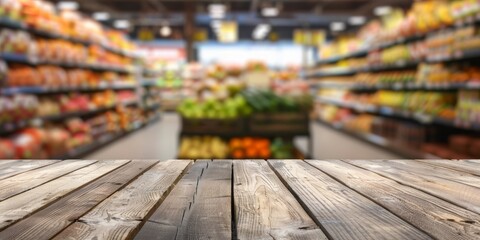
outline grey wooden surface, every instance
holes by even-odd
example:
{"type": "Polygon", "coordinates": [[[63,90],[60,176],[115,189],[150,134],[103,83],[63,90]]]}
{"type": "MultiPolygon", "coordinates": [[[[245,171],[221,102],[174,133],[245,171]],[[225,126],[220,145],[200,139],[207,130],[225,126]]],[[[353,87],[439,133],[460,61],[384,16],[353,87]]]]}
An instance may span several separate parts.
{"type": "Polygon", "coordinates": [[[453,161],[445,160],[215,160],[171,160],[167,161],[149,160],[79,160],[58,161],[45,160],[0,160],[0,239],[207,239],[318,239],[322,240],[351,239],[426,239],[457,240],[480,239],[480,160],[453,161]]]}

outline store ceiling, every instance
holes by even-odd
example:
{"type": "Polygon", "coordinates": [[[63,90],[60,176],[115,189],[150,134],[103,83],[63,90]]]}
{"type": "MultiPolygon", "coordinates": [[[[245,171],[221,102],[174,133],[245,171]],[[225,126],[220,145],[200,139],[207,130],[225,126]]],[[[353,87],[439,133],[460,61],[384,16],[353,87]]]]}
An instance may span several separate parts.
{"type": "MultiPolygon", "coordinates": [[[[408,8],[412,3],[412,1],[404,0],[294,0],[255,0],[251,1],[243,0],[215,1],[207,0],[83,0],[79,2],[81,12],[90,13],[101,11],[105,11],[110,13],[114,19],[125,19],[134,20],[136,25],[160,24],[158,20],[169,20],[172,25],[183,25],[183,15],[189,6],[193,6],[196,12],[197,18],[197,24],[208,24],[209,20],[207,10],[207,6],[212,3],[223,3],[227,5],[228,13],[228,18],[235,19],[241,25],[250,25],[266,20],[259,15],[260,9],[264,6],[273,4],[280,7],[281,11],[279,16],[269,20],[272,25],[297,25],[302,26],[309,24],[314,26],[321,25],[328,25],[331,21],[346,20],[347,16],[358,15],[372,17],[372,10],[379,5],[386,5],[403,8],[408,8]]],[[[54,2],[58,2],[62,0],[54,0],[54,2]]]]}
{"type": "MultiPolygon", "coordinates": [[[[413,1],[409,0],[276,0],[230,0],[226,1],[198,0],[65,0],[52,0],[53,2],[70,1],[76,1],[79,5],[79,10],[87,15],[91,15],[96,12],[106,12],[110,13],[110,19],[103,22],[106,26],[113,27],[115,20],[128,20],[131,27],[126,30],[133,39],[144,39],[139,35],[144,31],[148,31],[154,34],[154,39],[175,39],[179,40],[184,38],[185,14],[189,8],[195,12],[195,23],[197,28],[207,30],[207,39],[214,40],[216,36],[211,26],[212,20],[208,11],[210,5],[216,3],[224,4],[227,10],[224,20],[232,20],[238,23],[239,40],[251,40],[253,29],[261,23],[266,23],[272,27],[271,31],[276,33],[279,40],[292,40],[295,30],[300,28],[328,30],[330,23],[340,21],[346,23],[351,16],[364,16],[367,20],[374,18],[373,9],[379,6],[388,6],[405,9],[410,8],[413,1]],[[266,18],[262,16],[261,10],[266,7],[274,7],[280,10],[278,16],[266,18]],[[170,26],[173,33],[165,37],[160,36],[160,28],[166,25],[170,26]]],[[[347,24],[347,30],[340,32],[327,32],[329,38],[334,34],[343,34],[355,31],[357,27],[347,24]]]]}

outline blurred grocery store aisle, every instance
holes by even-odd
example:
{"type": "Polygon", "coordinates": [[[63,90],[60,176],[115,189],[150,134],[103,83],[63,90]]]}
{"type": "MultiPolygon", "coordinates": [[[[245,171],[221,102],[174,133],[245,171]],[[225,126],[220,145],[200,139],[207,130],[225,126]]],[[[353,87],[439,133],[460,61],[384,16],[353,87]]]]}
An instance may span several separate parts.
{"type": "MultiPolygon", "coordinates": [[[[178,149],[178,134],[180,126],[180,121],[179,116],[175,113],[165,113],[160,121],[151,125],[132,134],[125,138],[113,143],[102,149],[86,157],[86,159],[158,159],[163,160],[176,158],[178,149]]],[[[402,157],[344,135],[326,127],[312,122],[311,127],[312,138],[314,139],[314,154],[311,158],[320,159],[346,159],[350,158],[365,159],[397,159],[402,157]]],[[[295,142],[296,146],[302,151],[306,151],[308,142],[307,138],[297,138],[295,142]]]]}
{"type": "Polygon", "coordinates": [[[87,159],[159,159],[163,160],[175,158],[177,153],[177,141],[180,121],[178,115],[171,113],[166,113],[162,115],[161,120],[151,125],[113,143],[84,158],[87,159]]]}

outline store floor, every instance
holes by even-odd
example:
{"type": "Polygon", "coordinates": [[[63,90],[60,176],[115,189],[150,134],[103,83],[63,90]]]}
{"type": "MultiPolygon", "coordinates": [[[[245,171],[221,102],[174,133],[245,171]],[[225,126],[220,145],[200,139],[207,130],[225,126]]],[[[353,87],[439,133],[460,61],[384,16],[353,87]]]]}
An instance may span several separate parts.
{"type": "MultiPolygon", "coordinates": [[[[86,157],[86,159],[158,159],[163,160],[176,158],[178,141],[178,135],[180,128],[180,120],[178,115],[174,113],[164,113],[161,120],[109,145],[86,157]]],[[[402,157],[372,146],[368,144],[352,138],[336,131],[317,124],[313,122],[311,126],[312,136],[314,140],[314,153],[312,158],[317,159],[401,159],[402,157]]],[[[303,151],[306,151],[308,144],[308,139],[304,138],[297,138],[294,143],[303,151]]]]}

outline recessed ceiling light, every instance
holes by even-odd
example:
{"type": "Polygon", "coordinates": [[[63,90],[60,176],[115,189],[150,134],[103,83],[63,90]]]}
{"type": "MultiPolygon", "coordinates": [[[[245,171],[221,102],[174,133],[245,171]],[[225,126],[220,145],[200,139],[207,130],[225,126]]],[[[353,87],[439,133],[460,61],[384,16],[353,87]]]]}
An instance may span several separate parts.
{"type": "Polygon", "coordinates": [[[275,7],[266,7],[262,9],[262,15],[265,17],[274,17],[278,16],[279,12],[279,9],[275,7]]]}
{"type": "Polygon", "coordinates": [[[355,26],[364,24],[366,22],[366,18],[363,16],[353,16],[349,18],[348,21],[350,24],[355,26]]]}
{"type": "Polygon", "coordinates": [[[330,29],[333,31],[341,31],[345,30],[346,26],[345,27],[345,23],[341,22],[332,22],[330,25],[330,29]]]}
{"type": "Polygon", "coordinates": [[[77,10],[79,8],[79,4],[77,2],[71,1],[62,1],[57,3],[57,8],[60,10],[77,10]]]}
{"type": "Polygon", "coordinates": [[[110,19],[110,14],[107,12],[94,12],[92,16],[95,20],[100,21],[105,21],[109,19],[110,19]]]}
{"type": "Polygon", "coordinates": [[[114,23],[114,27],[120,29],[126,29],[130,27],[130,22],[127,20],[116,20],[114,23]]]}
{"type": "Polygon", "coordinates": [[[252,36],[254,39],[259,40],[265,38],[270,31],[271,30],[271,26],[268,24],[258,24],[253,31],[252,36]]]}
{"type": "Polygon", "coordinates": [[[169,36],[172,32],[171,28],[167,25],[163,26],[162,26],[160,30],[160,35],[164,37],[165,37],[169,36]]]}
{"type": "Polygon", "coordinates": [[[392,12],[392,7],[390,6],[379,6],[374,9],[374,14],[377,16],[383,16],[388,14],[392,12]]]}
{"type": "Polygon", "coordinates": [[[214,19],[220,19],[225,17],[226,11],[226,6],[223,4],[210,4],[208,8],[209,12],[209,16],[214,19]]]}

